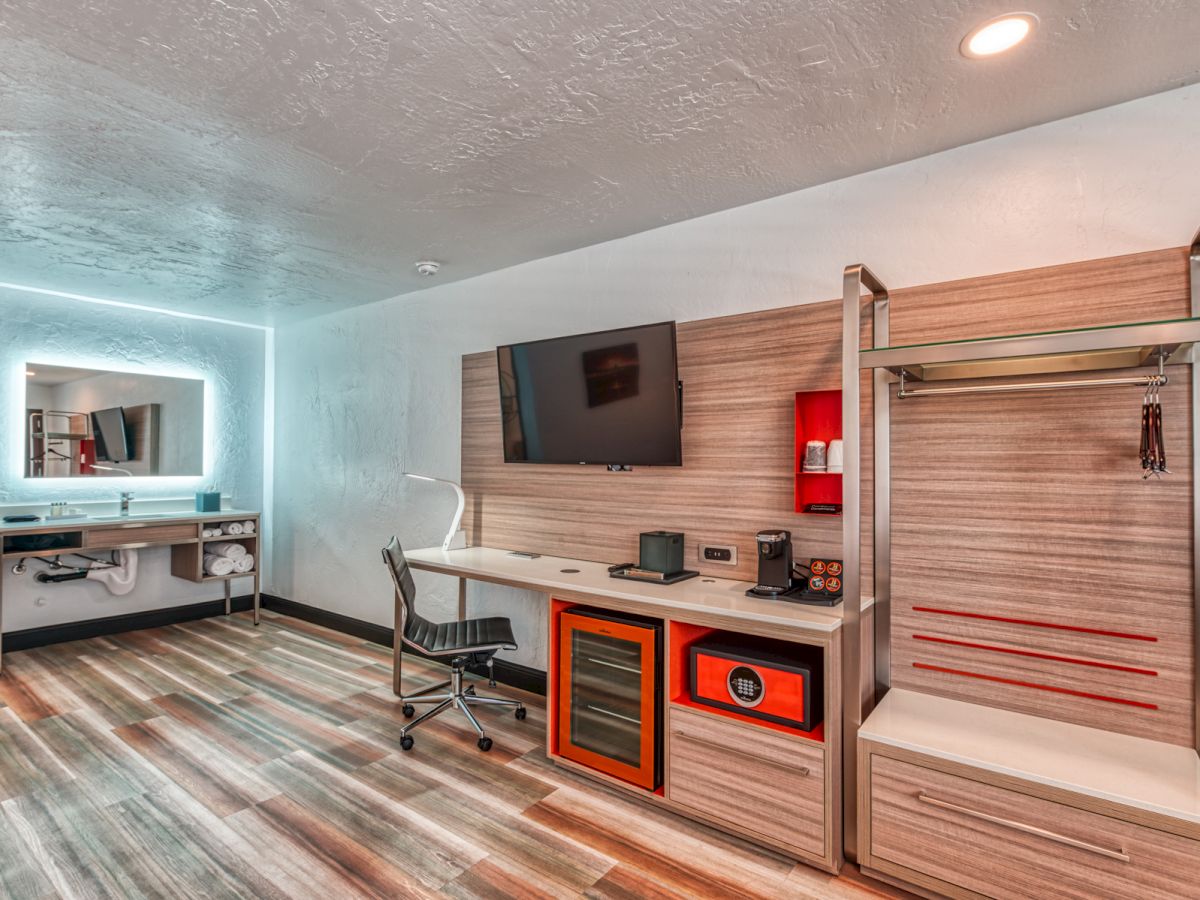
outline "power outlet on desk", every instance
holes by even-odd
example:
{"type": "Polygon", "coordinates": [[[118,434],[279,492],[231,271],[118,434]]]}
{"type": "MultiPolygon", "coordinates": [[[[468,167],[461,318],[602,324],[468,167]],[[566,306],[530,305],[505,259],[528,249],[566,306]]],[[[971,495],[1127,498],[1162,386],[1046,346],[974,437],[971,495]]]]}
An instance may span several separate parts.
{"type": "Polygon", "coordinates": [[[698,557],[701,562],[713,564],[735,566],[737,565],[737,546],[719,545],[713,545],[701,543],[698,547],[698,557]]]}

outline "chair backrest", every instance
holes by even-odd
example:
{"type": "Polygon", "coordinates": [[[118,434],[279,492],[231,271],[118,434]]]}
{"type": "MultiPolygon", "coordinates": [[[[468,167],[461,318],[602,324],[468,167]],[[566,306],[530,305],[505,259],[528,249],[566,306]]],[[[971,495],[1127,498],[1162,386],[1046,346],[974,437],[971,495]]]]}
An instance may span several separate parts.
{"type": "Polygon", "coordinates": [[[402,620],[400,624],[400,634],[396,636],[398,640],[407,635],[413,623],[420,618],[415,609],[416,587],[401,545],[394,535],[382,552],[383,558],[392,578],[395,589],[403,601],[402,620]]]}

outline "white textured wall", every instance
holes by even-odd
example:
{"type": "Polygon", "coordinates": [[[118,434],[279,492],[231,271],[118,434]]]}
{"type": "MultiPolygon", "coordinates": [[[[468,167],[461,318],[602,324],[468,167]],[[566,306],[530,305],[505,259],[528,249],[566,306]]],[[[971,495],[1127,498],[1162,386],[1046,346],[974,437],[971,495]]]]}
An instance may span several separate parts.
{"type": "MultiPolygon", "coordinates": [[[[674,318],[679,321],[835,298],[844,264],[866,261],[892,288],[1186,244],[1200,221],[1200,87],[1191,87],[1005,136],[860,176],[281,329],[276,333],[277,389],[275,590],[289,598],[381,624],[390,624],[391,592],[377,551],[394,531],[408,548],[438,543],[454,506],[449,491],[399,478],[402,469],[454,477],[459,469],[460,356],[502,343],[674,318]]],[[[544,617],[538,598],[515,590],[475,586],[470,611],[511,613],[522,645],[514,660],[545,667],[544,617]]],[[[455,593],[452,579],[422,574],[423,608],[434,616],[452,616],[455,593]]]]}
{"type": "MultiPolygon", "coordinates": [[[[266,331],[19,292],[0,288],[0,481],[0,512],[43,509],[52,499],[81,503],[106,500],[115,513],[118,492],[133,488],[139,502],[163,500],[167,508],[192,508],[195,489],[213,483],[240,508],[260,508],[263,501],[263,465],[266,331]],[[203,378],[211,401],[209,457],[205,475],[160,478],[24,479],[21,470],[26,362],[203,378]]],[[[4,631],[10,631],[170,606],[220,597],[220,585],[196,585],[169,576],[170,549],[142,550],[138,587],[125,597],[114,597],[98,584],[37,585],[33,580],[36,563],[21,577],[4,568],[4,631]]]]}

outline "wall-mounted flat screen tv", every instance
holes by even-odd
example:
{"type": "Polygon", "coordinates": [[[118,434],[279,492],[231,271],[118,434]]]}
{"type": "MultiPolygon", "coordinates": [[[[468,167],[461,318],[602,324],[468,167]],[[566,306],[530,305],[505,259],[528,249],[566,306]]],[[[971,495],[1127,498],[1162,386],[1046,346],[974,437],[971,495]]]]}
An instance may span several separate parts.
{"type": "Polygon", "coordinates": [[[123,406],[91,412],[93,431],[96,442],[95,456],[98,461],[109,462],[121,462],[133,459],[133,453],[123,406]]]}
{"type": "Polygon", "coordinates": [[[502,346],[497,349],[505,462],[658,466],[681,466],[681,400],[677,369],[675,322],[657,324],[502,346]]]}

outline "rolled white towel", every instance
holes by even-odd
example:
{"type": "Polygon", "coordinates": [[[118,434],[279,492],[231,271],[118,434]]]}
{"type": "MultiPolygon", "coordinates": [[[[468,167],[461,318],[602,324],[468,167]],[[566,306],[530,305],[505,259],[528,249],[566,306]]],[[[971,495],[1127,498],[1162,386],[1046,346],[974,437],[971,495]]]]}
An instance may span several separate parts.
{"type": "Polygon", "coordinates": [[[222,533],[219,528],[207,528],[203,530],[203,537],[214,537],[218,536],[222,533]]]}
{"type": "Polygon", "coordinates": [[[249,573],[254,570],[255,560],[253,554],[247,554],[234,560],[234,572],[241,574],[249,573]]]}
{"type": "Polygon", "coordinates": [[[222,542],[213,542],[205,546],[205,553],[228,558],[235,560],[246,556],[248,551],[244,545],[234,542],[222,542]]]}
{"type": "Polygon", "coordinates": [[[220,527],[222,533],[228,535],[241,535],[243,532],[243,526],[241,522],[225,522],[220,527]]]}
{"type": "Polygon", "coordinates": [[[234,570],[234,560],[228,557],[214,555],[206,553],[204,557],[204,571],[206,575],[213,576],[226,576],[232,574],[234,570]]]}
{"type": "Polygon", "coordinates": [[[244,534],[254,534],[256,530],[256,523],[252,520],[247,520],[242,523],[244,534]]]}

